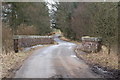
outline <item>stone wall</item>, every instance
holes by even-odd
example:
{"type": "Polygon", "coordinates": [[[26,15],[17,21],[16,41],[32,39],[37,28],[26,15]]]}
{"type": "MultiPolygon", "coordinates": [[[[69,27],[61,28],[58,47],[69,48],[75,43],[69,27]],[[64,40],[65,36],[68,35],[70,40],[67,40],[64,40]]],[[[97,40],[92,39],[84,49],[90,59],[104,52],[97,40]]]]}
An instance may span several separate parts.
{"type": "Polygon", "coordinates": [[[82,37],[82,43],[79,47],[80,50],[87,52],[96,52],[100,51],[101,47],[101,38],[95,37],[82,37]]]}
{"type": "Polygon", "coordinates": [[[22,38],[18,40],[19,44],[19,47],[28,47],[37,45],[42,44],[50,44],[54,43],[54,42],[53,38],[22,38]]]}
{"type": "Polygon", "coordinates": [[[19,49],[27,47],[29,47],[37,45],[49,44],[53,44],[54,42],[54,40],[52,36],[31,36],[19,35],[15,35],[13,39],[14,41],[14,51],[17,52],[19,51],[19,49]]]}

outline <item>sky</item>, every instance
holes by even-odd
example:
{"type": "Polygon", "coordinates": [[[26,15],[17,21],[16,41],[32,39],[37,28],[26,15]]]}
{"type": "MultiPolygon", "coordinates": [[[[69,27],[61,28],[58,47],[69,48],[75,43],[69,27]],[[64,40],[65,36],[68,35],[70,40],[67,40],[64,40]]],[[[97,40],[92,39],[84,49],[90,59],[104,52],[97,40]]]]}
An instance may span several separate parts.
{"type": "Polygon", "coordinates": [[[54,16],[54,11],[57,11],[57,8],[52,6],[53,5],[58,5],[55,3],[59,1],[57,0],[45,0],[45,1],[47,4],[49,11],[49,15],[51,19],[50,18],[51,29],[54,24],[52,24],[55,20],[56,19],[51,16],[54,16]]]}
{"type": "Polygon", "coordinates": [[[53,6],[51,4],[56,5],[56,2],[58,2],[58,0],[44,0],[50,4],[48,4],[47,5],[50,13],[53,8],[56,12],[57,9],[55,7],[51,7],[53,6]]]}

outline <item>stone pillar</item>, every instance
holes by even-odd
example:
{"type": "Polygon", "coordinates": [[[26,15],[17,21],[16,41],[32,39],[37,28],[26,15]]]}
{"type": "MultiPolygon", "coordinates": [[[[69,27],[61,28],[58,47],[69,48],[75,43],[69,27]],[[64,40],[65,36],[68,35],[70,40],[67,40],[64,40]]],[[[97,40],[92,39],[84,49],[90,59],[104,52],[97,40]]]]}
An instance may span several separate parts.
{"type": "Polygon", "coordinates": [[[97,37],[92,37],[86,36],[88,37],[82,37],[82,45],[81,50],[87,52],[96,52],[100,51],[101,47],[101,38],[97,37]]]}

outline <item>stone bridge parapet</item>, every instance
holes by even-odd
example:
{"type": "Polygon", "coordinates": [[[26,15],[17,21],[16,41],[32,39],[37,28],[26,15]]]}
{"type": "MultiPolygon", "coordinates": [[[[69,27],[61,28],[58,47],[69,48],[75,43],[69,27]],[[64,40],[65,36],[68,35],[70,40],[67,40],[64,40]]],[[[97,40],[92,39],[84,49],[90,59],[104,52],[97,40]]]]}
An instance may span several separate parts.
{"type": "Polygon", "coordinates": [[[53,44],[54,42],[53,36],[44,36],[30,35],[14,35],[13,39],[14,41],[14,51],[17,52],[18,52],[20,48],[22,48],[29,47],[41,44],[53,44]]]}

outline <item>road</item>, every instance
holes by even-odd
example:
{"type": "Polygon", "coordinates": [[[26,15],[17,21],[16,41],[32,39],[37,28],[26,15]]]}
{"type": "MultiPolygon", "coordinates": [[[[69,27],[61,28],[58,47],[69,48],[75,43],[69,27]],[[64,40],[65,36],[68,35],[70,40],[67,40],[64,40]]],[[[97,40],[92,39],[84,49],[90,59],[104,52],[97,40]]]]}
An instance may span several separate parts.
{"type": "Polygon", "coordinates": [[[26,60],[22,66],[16,73],[15,78],[49,78],[53,77],[66,78],[99,78],[99,76],[91,71],[88,65],[81,60],[77,58],[74,52],[74,47],[75,49],[76,44],[75,44],[68,42],[60,40],[57,35],[54,38],[55,41],[59,43],[59,44],[54,45],[42,48],[34,51],[34,53],[26,60]]]}

